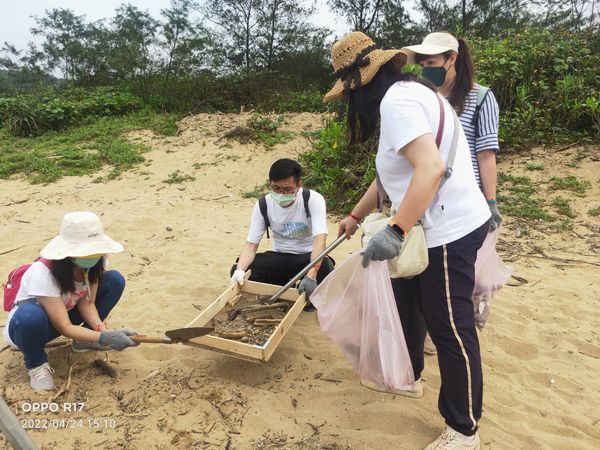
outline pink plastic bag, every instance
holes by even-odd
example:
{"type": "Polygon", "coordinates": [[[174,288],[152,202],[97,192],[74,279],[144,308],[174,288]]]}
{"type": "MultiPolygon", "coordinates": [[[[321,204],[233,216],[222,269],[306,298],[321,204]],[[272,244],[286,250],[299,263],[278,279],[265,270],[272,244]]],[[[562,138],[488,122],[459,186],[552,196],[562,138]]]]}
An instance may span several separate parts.
{"type": "Polygon", "coordinates": [[[491,306],[491,301],[495,293],[503,287],[512,273],[512,268],[505,265],[499,256],[496,251],[497,235],[497,230],[488,234],[482,246],[478,251],[475,266],[475,286],[472,299],[473,301],[475,317],[475,322],[478,328],[482,329],[489,317],[491,306]]]}
{"type": "Polygon", "coordinates": [[[372,261],[366,270],[361,265],[362,255],[355,253],[329,275],[317,288],[311,296],[311,301],[318,310],[318,316],[320,327],[340,348],[360,377],[388,390],[399,389],[412,389],[414,385],[414,376],[395,301],[388,269],[387,262],[372,261]]]}

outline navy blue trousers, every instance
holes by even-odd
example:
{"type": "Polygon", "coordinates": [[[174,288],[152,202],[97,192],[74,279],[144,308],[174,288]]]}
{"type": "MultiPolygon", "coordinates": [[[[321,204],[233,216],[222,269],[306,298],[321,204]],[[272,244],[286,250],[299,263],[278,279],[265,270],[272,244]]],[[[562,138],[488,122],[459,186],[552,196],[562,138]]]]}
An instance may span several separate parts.
{"type": "MultiPolygon", "coordinates": [[[[47,313],[38,302],[20,305],[9,323],[9,335],[11,339],[23,353],[26,367],[30,369],[37,367],[49,360],[44,349],[46,344],[60,335],[51,323],[47,313]]],[[[98,287],[95,303],[100,319],[104,320],[120,299],[125,286],[125,279],[118,271],[112,270],[104,273],[98,287]]],[[[71,323],[77,325],[83,324],[83,320],[77,309],[73,308],[68,313],[71,323]]]]}
{"type": "Polygon", "coordinates": [[[423,348],[425,336],[428,330],[438,352],[438,362],[441,378],[441,386],[438,402],[438,408],[447,425],[464,435],[473,435],[477,429],[477,421],[481,418],[483,384],[480,351],[471,296],[474,288],[475,276],[474,266],[478,250],[482,245],[489,228],[487,220],[484,225],[460,239],[445,245],[429,249],[429,266],[423,273],[411,279],[392,279],[392,285],[416,380],[420,377],[424,366],[423,348]]]}

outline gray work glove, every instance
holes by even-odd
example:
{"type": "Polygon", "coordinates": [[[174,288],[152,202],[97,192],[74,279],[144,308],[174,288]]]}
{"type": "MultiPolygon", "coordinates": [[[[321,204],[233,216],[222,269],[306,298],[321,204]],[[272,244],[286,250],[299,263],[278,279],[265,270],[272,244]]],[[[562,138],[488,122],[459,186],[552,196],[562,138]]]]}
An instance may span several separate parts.
{"type": "Polygon", "coordinates": [[[405,238],[398,233],[388,224],[385,228],[380,231],[373,236],[361,253],[363,255],[362,262],[363,267],[367,268],[371,260],[383,261],[391,259],[399,255],[402,246],[405,238]]]}
{"type": "Polygon", "coordinates": [[[502,220],[503,220],[497,205],[496,200],[488,200],[487,202],[492,216],[489,222],[490,227],[489,230],[491,232],[496,230],[500,227],[502,220]]]}
{"type": "Polygon", "coordinates": [[[128,347],[131,347],[139,345],[139,343],[137,343],[128,337],[133,336],[137,334],[137,333],[128,330],[123,329],[119,330],[109,331],[104,331],[100,333],[99,344],[104,346],[108,346],[115,350],[119,351],[123,350],[128,347]]]}
{"type": "Polygon", "coordinates": [[[306,295],[307,301],[317,287],[317,282],[313,279],[308,276],[305,276],[301,281],[299,285],[298,290],[300,294],[305,293],[306,293],[306,295]]]}

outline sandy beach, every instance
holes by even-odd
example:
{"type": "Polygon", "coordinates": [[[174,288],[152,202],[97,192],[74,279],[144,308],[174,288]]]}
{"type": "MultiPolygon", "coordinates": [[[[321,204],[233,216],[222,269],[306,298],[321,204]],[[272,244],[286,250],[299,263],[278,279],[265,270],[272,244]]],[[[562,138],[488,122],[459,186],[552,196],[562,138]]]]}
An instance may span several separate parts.
{"type": "MultiPolygon", "coordinates": [[[[50,419],[46,428],[27,430],[41,449],[54,449],[419,449],[437,437],[445,425],[436,408],[440,380],[435,356],[426,357],[425,396],[415,400],[366,390],[338,348],[320,331],[316,314],[303,312],[268,363],[258,365],[213,352],[181,345],[144,345],[108,356],[117,378],[104,375],[91,364],[105,353],[72,353],[69,346],[49,350],[50,364],[56,369],[55,382],[61,387],[72,367],[70,392],[54,400],[60,405],[73,402],[85,405],[82,412],[31,413],[26,410],[29,403],[51,401],[55,393],[33,394],[20,353],[7,350],[0,353],[2,395],[20,420],[50,419]]],[[[107,183],[91,183],[94,177],[67,177],[49,185],[32,185],[18,177],[0,182],[0,275],[3,281],[13,267],[33,260],[47,241],[56,234],[63,214],[73,210],[92,210],[102,218],[106,233],[126,247],[124,252],[110,257],[110,266],[122,272],[128,282],[124,295],[107,321],[112,328],[125,327],[147,335],[185,326],[228,287],[229,269],[246,238],[254,198],[242,196],[265,183],[271,162],[282,157],[295,158],[310,147],[310,140],[299,132],[317,130],[325,124],[322,115],[286,114],[284,128],[298,133],[292,141],[268,150],[259,144],[216,139],[235,126],[245,123],[249,115],[202,114],[182,120],[179,136],[164,138],[143,130],[128,137],[151,146],[144,164],[107,183]],[[177,171],[196,179],[172,184],[161,182],[177,171]]],[[[600,147],[534,150],[524,155],[503,157],[498,170],[514,175],[526,175],[539,183],[540,197],[553,198],[557,195],[544,180],[571,174],[592,183],[585,197],[571,197],[575,215],[573,231],[556,231],[549,226],[529,227],[507,216],[500,232],[499,252],[516,276],[494,299],[491,318],[480,336],[484,374],[484,411],[480,426],[482,449],[596,449],[600,447],[600,217],[588,214],[588,209],[600,206],[600,147]],[[527,162],[544,163],[545,171],[525,172],[527,162]]],[[[339,263],[360,247],[356,237],[337,248],[332,255],[339,263]]],[[[330,243],[337,233],[337,217],[329,216],[330,243]]],[[[260,249],[268,249],[272,243],[264,238],[260,249]]],[[[7,313],[0,312],[0,326],[5,324],[7,313]]],[[[0,436],[0,448],[9,448],[4,437],[0,436]]]]}

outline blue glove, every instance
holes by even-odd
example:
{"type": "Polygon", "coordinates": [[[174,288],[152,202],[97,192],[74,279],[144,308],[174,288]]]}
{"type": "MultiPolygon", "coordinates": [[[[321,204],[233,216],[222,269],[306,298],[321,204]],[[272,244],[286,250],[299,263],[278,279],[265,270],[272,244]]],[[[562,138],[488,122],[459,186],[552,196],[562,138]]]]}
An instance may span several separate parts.
{"type": "Polygon", "coordinates": [[[108,346],[115,350],[119,351],[123,350],[128,347],[131,347],[139,345],[139,343],[137,343],[128,337],[138,334],[129,330],[121,329],[123,330],[105,331],[101,332],[99,339],[99,344],[104,346],[108,346]]]}
{"type": "Polygon", "coordinates": [[[502,221],[503,220],[497,205],[496,200],[488,200],[487,202],[492,216],[491,217],[489,223],[490,226],[489,230],[490,232],[494,231],[499,228],[502,221]]]}
{"type": "Polygon", "coordinates": [[[404,237],[398,233],[389,224],[384,228],[373,236],[361,253],[363,255],[362,264],[364,268],[367,268],[371,260],[383,261],[391,259],[399,255],[402,246],[404,241],[404,237]]]}
{"type": "Polygon", "coordinates": [[[300,294],[305,293],[306,293],[306,295],[307,301],[317,287],[317,282],[313,279],[308,276],[305,276],[301,281],[299,285],[298,290],[300,294]]]}

